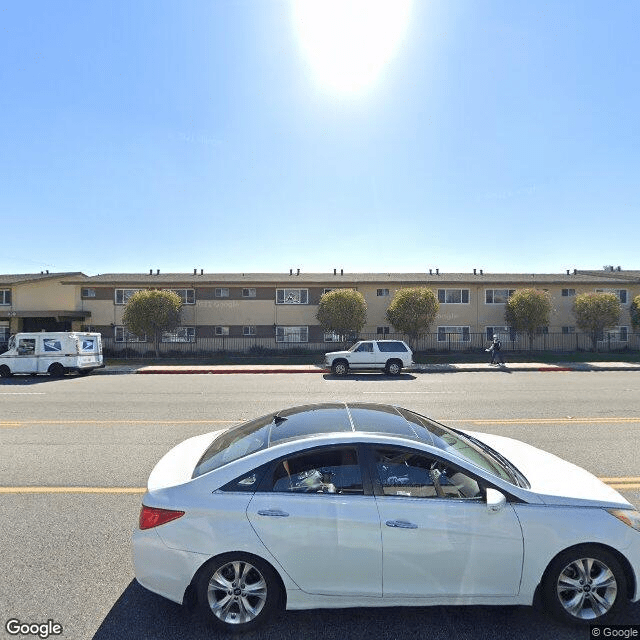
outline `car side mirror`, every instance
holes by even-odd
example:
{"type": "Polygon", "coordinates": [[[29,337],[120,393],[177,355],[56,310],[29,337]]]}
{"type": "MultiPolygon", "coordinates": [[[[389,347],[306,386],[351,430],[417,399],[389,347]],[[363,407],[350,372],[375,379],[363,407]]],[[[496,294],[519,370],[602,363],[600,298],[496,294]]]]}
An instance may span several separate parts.
{"type": "Polygon", "coordinates": [[[486,488],[486,499],[487,509],[489,513],[496,513],[502,510],[506,503],[506,498],[504,494],[497,490],[492,488],[486,488]]]}

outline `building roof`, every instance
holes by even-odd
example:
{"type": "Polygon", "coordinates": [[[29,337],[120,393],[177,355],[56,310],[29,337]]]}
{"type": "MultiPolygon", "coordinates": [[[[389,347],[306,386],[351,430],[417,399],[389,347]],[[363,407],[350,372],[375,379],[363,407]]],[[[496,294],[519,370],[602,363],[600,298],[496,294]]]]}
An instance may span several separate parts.
{"type": "Polygon", "coordinates": [[[79,278],[68,280],[65,284],[133,286],[171,286],[186,285],[193,287],[200,285],[220,285],[233,284],[244,285],[257,284],[291,286],[298,284],[327,286],[335,283],[338,286],[348,286],[358,283],[436,286],[454,284],[509,285],[540,286],[554,284],[610,284],[613,278],[631,283],[640,282],[640,271],[605,272],[601,271],[579,271],[561,274],[509,273],[498,274],[477,272],[453,273],[436,272],[428,273],[298,273],[297,270],[289,273],[188,273],[113,273],[90,276],[80,274],[79,278]]]}
{"type": "Polygon", "coordinates": [[[87,278],[82,272],[64,272],[54,273],[42,272],[38,274],[0,274],[0,284],[5,285],[19,284],[43,280],[52,279],[66,278],[74,276],[87,278]]]}

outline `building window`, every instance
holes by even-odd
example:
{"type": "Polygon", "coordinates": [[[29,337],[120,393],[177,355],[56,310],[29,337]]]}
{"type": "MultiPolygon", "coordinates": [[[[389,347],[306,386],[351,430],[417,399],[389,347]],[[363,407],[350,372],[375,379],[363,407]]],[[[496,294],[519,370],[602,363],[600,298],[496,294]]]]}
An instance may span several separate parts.
{"type": "Polygon", "coordinates": [[[214,296],[217,298],[228,298],[229,296],[229,288],[215,288],[214,296]]]}
{"type": "Polygon", "coordinates": [[[8,342],[9,336],[10,335],[8,326],[0,326],[0,344],[4,344],[4,343],[8,342]]]}
{"type": "Polygon", "coordinates": [[[243,336],[255,336],[256,334],[256,327],[254,326],[243,326],[243,336]]]}
{"type": "Polygon", "coordinates": [[[0,292],[0,305],[11,305],[11,289],[1,289],[0,292]]]}
{"type": "Polygon", "coordinates": [[[388,288],[384,288],[382,289],[377,289],[376,295],[378,296],[376,297],[385,297],[390,295],[389,289],[388,288]]]}
{"type": "Polygon", "coordinates": [[[575,333],[575,326],[562,326],[562,334],[566,335],[575,333]]]}
{"type": "Polygon", "coordinates": [[[195,343],[195,327],[177,327],[175,331],[171,332],[164,332],[162,335],[162,342],[173,343],[195,343]]]}
{"type": "Polygon", "coordinates": [[[94,288],[82,288],[81,291],[81,297],[84,298],[95,298],[96,296],[96,292],[94,288]]]}
{"type": "Polygon", "coordinates": [[[256,298],[256,289],[254,288],[243,288],[242,291],[242,297],[245,298],[256,298]]]}
{"type": "Polygon", "coordinates": [[[516,340],[516,332],[507,326],[486,326],[486,337],[489,341],[493,339],[493,335],[497,335],[501,339],[505,339],[516,340]]]}
{"type": "Polygon", "coordinates": [[[605,342],[609,341],[626,342],[628,341],[628,327],[624,326],[620,326],[616,327],[603,331],[603,341],[605,342]]]}
{"type": "Polygon", "coordinates": [[[611,293],[615,294],[618,298],[621,304],[627,304],[627,289],[596,289],[596,292],[603,293],[611,293]]]}
{"type": "Polygon", "coordinates": [[[438,342],[455,341],[461,341],[466,342],[470,341],[470,326],[440,326],[438,329],[438,342]]]}
{"type": "Polygon", "coordinates": [[[276,289],[276,304],[308,304],[308,289],[276,289]]]}
{"type": "Polygon", "coordinates": [[[191,305],[195,303],[195,289],[171,289],[170,291],[177,294],[180,298],[182,303],[191,305]]]}
{"type": "Polygon", "coordinates": [[[115,305],[122,305],[126,304],[133,295],[142,289],[115,289],[115,305]]]}
{"type": "Polygon", "coordinates": [[[388,326],[378,326],[376,329],[376,334],[379,335],[388,335],[390,332],[390,327],[388,326]]]}
{"type": "Polygon", "coordinates": [[[438,299],[439,303],[454,304],[469,304],[469,289],[438,289],[438,299]]]}
{"type": "Polygon", "coordinates": [[[308,342],[308,326],[276,326],[276,342],[281,342],[304,343],[308,342]]]}
{"type": "Polygon", "coordinates": [[[229,327],[227,326],[216,326],[215,329],[215,335],[218,336],[225,336],[229,335],[229,327]]]}
{"type": "Polygon", "coordinates": [[[123,326],[115,326],[115,342],[123,343],[140,342],[146,342],[147,340],[146,335],[139,336],[130,332],[123,326]]]}
{"type": "Polygon", "coordinates": [[[575,289],[571,288],[563,288],[561,293],[562,297],[574,297],[576,294],[575,289]]]}
{"type": "Polygon", "coordinates": [[[511,289],[486,289],[485,292],[485,300],[486,304],[503,304],[507,302],[510,297],[514,294],[515,290],[511,289]]]}

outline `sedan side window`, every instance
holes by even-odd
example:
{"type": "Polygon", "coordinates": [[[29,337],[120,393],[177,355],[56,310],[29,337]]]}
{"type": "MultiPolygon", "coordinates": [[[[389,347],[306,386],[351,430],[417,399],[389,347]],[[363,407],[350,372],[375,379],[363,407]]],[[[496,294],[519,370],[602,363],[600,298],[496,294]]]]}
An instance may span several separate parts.
{"type": "Polygon", "coordinates": [[[361,471],[358,461],[356,448],[335,448],[314,451],[290,457],[279,462],[275,469],[270,490],[276,492],[310,493],[319,494],[364,494],[361,471]]]}
{"type": "Polygon", "coordinates": [[[382,487],[382,495],[424,498],[446,498],[465,499],[482,498],[482,491],[477,481],[469,476],[435,458],[402,449],[387,448],[375,450],[376,471],[382,487]]]}

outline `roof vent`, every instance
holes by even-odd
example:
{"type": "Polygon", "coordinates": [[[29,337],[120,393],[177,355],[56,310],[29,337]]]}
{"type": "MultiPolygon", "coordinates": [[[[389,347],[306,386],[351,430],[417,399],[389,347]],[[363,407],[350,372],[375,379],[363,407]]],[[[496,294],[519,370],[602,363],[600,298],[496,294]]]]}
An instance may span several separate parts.
{"type": "Polygon", "coordinates": [[[475,267],[473,270],[473,274],[476,275],[477,275],[477,271],[475,267]]]}
{"type": "Polygon", "coordinates": [[[337,270],[335,267],[333,271],[334,275],[337,275],[337,270]]]}
{"type": "Polygon", "coordinates": [[[290,269],[290,271],[289,275],[293,275],[293,269],[290,269]]]}
{"type": "Polygon", "coordinates": [[[149,271],[149,275],[153,275],[153,269],[150,269],[149,271]]]}
{"type": "Polygon", "coordinates": [[[299,276],[300,274],[300,268],[297,269],[297,274],[295,274],[299,276]]]}
{"type": "Polygon", "coordinates": [[[157,269],[156,271],[156,275],[159,275],[160,273],[160,269],[157,269]]]}
{"type": "Polygon", "coordinates": [[[439,275],[439,268],[436,268],[436,275],[439,275]]]}
{"type": "Polygon", "coordinates": [[[341,267],[340,274],[341,276],[344,275],[343,269],[341,267]]]}
{"type": "Polygon", "coordinates": [[[197,270],[198,269],[194,268],[193,273],[193,275],[197,275],[197,270]]]}
{"type": "Polygon", "coordinates": [[[483,275],[483,269],[480,269],[480,275],[483,275]]]}

